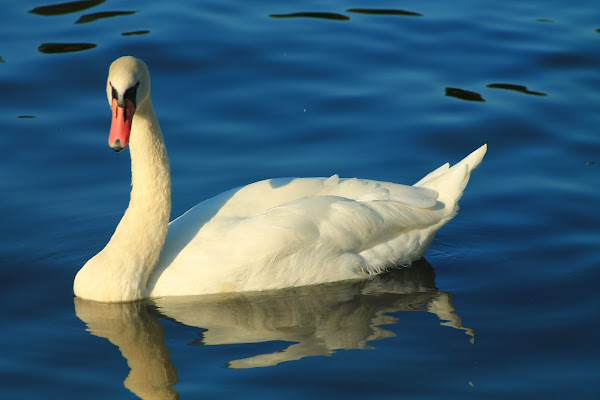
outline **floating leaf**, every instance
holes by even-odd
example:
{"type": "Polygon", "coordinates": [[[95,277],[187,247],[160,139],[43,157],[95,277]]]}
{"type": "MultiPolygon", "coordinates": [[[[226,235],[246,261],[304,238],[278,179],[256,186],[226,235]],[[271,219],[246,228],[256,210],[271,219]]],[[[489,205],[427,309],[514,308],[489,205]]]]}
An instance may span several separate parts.
{"type": "Polygon", "coordinates": [[[529,90],[526,86],[513,84],[497,83],[493,83],[486,86],[489,88],[495,88],[509,90],[516,91],[527,94],[538,96],[547,96],[547,94],[540,92],[533,91],[529,90]]]}
{"type": "Polygon", "coordinates": [[[100,12],[89,14],[83,15],[74,23],[78,24],[87,23],[95,21],[99,19],[112,17],[126,15],[130,15],[135,13],[135,11],[108,11],[104,12],[100,12]]]}
{"type": "Polygon", "coordinates": [[[38,47],[38,51],[46,54],[63,53],[73,52],[86,50],[89,49],[94,48],[98,45],[91,43],[44,43],[38,47]]]}
{"type": "Polygon", "coordinates": [[[98,5],[105,2],[107,0],[85,0],[81,1],[77,1],[57,4],[53,5],[37,7],[29,11],[29,13],[46,16],[64,15],[65,14],[81,11],[98,5]]]}
{"type": "Polygon", "coordinates": [[[294,12],[296,13],[282,14],[270,14],[269,16],[273,18],[316,18],[334,20],[350,20],[349,17],[342,14],[326,12],[294,12]]]}
{"type": "Polygon", "coordinates": [[[376,15],[385,15],[406,16],[422,16],[424,15],[416,12],[398,9],[380,9],[358,8],[355,8],[346,10],[348,12],[365,14],[376,15]]]}
{"type": "Polygon", "coordinates": [[[458,98],[463,100],[481,102],[486,102],[479,93],[478,93],[457,88],[446,87],[445,90],[445,95],[448,96],[458,98]]]}

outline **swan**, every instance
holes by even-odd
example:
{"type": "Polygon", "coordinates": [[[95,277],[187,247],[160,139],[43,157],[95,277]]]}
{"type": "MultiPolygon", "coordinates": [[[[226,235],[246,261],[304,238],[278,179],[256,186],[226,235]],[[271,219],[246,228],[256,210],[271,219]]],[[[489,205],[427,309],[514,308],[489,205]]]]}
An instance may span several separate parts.
{"type": "Polygon", "coordinates": [[[394,266],[407,265],[421,257],[440,228],[454,217],[472,170],[480,164],[487,149],[485,144],[453,166],[446,163],[411,186],[363,179],[341,179],[336,175],[326,178],[286,178],[268,179],[230,190],[200,203],[170,223],[171,198],[169,161],[161,130],[150,98],[150,78],[147,65],[141,60],[128,55],[114,60],[109,69],[106,90],[112,117],[108,143],[117,153],[129,145],[131,158],[132,186],[129,205],[107,245],[81,268],[74,279],[73,290],[76,297],[101,302],[123,302],[157,297],[267,290],[352,279],[364,279],[378,274],[394,266]]]}

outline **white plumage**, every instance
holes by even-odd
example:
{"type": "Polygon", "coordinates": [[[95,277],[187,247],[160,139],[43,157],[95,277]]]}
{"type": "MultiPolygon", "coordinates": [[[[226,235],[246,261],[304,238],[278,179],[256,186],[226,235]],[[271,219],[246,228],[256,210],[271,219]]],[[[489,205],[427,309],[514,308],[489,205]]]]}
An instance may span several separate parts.
{"type": "Polygon", "coordinates": [[[228,191],[200,203],[169,224],[170,200],[170,181],[168,161],[161,132],[152,107],[149,92],[149,74],[144,63],[132,57],[121,57],[111,65],[107,85],[109,103],[121,102],[121,95],[138,83],[135,112],[131,125],[130,149],[132,161],[132,192],[129,207],[107,246],[81,269],[75,280],[74,291],[77,296],[97,301],[126,301],[154,297],[272,289],[368,277],[394,266],[408,264],[422,256],[438,230],[456,214],[457,204],[469,179],[471,171],[478,166],[486,152],[485,144],[453,167],[446,164],[432,172],[412,186],[358,179],[340,179],[337,175],[327,178],[281,178],[262,181],[228,191]]]}

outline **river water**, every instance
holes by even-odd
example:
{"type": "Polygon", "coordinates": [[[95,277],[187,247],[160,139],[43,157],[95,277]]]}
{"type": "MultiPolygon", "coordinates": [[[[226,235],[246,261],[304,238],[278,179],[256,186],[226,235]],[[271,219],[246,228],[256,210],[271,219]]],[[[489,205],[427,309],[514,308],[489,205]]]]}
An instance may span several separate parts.
{"type": "Polygon", "coordinates": [[[469,398],[596,399],[600,391],[600,309],[596,295],[600,271],[600,9],[587,0],[524,1],[330,1],[106,1],[90,0],[58,5],[42,1],[0,1],[0,212],[0,298],[4,307],[0,337],[0,399],[262,398],[459,399],[469,398]],[[174,218],[200,201],[233,187],[276,176],[342,176],[411,183],[445,162],[455,162],[485,142],[490,149],[468,185],[458,216],[438,233],[423,261],[370,282],[350,282],[269,292],[159,300],[131,304],[99,305],[73,299],[72,282],[78,269],[107,243],[128,202],[130,179],[128,152],[115,153],[106,146],[110,116],[104,89],[109,64],[126,53],[144,59],[151,70],[153,101],[170,152],[174,218]]]}

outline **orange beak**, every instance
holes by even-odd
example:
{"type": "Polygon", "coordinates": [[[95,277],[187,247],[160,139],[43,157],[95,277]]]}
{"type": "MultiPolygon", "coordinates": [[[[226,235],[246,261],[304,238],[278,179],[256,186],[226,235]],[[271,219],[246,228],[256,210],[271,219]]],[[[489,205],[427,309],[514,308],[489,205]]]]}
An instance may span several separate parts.
{"type": "Polygon", "coordinates": [[[112,117],[108,143],[110,147],[117,152],[121,151],[128,145],[131,129],[133,116],[135,111],[135,107],[130,100],[125,100],[125,107],[119,106],[116,98],[114,98],[111,105],[112,113],[112,117]]]}

